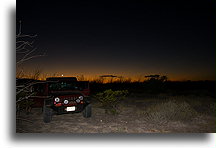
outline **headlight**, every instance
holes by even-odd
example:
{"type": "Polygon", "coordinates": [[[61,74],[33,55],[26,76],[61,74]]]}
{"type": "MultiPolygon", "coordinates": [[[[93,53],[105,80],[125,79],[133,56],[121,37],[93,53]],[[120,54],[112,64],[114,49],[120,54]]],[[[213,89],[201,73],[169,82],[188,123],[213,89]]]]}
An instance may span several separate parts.
{"type": "Polygon", "coordinates": [[[79,96],[79,99],[82,100],[83,100],[83,96],[79,96]]]}
{"type": "Polygon", "coordinates": [[[68,100],[64,100],[64,104],[68,104],[70,102],[68,100]]]}
{"type": "Polygon", "coordinates": [[[79,103],[80,103],[80,99],[76,99],[76,102],[79,103]]]}
{"type": "Polygon", "coordinates": [[[59,102],[60,100],[57,96],[55,99],[55,102],[59,102]]]}

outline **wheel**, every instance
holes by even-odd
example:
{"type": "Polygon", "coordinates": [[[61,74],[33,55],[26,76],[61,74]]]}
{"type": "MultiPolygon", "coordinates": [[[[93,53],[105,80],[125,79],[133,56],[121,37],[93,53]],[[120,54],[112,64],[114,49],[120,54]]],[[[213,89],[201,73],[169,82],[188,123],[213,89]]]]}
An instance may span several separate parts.
{"type": "Polygon", "coordinates": [[[43,111],[43,120],[46,124],[47,123],[51,122],[52,118],[52,113],[53,113],[51,108],[47,107],[44,102],[43,111]]]}
{"type": "Polygon", "coordinates": [[[92,109],[91,104],[88,104],[83,111],[83,117],[87,118],[91,117],[91,115],[92,109]]]}

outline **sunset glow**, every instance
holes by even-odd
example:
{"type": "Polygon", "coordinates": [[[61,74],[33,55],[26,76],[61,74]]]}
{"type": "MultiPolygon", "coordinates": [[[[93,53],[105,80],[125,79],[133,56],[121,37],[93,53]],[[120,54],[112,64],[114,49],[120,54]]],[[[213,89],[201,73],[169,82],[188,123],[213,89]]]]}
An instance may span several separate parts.
{"type": "Polygon", "coordinates": [[[59,5],[53,4],[41,7],[39,2],[31,6],[31,9],[27,9],[24,4],[18,6],[17,16],[17,20],[22,20],[22,30],[24,34],[37,34],[33,47],[37,48],[34,54],[41,54],[45,53],[45,56],[32,59],[22,64],[18,69],[26,72],[24,74],[27,78],[35,69],[39,69],[41,73],[40,78],[42,79],[49,76],[79,76],[83,75],[87,80],[99,79],[99,76],[109,74],[128,79],[133,79],[131,81],[144,80],[145,75],[153,74],[166,75],[168,79],[173,81],[198,80],[215,80],[215,62],[214,33],[213,29],[214,25],[214,17],[210,12],[212,8],[210,4],[195,3],[188,3],[186,8],[184,3],[180,4],[173,3],[171,8],[169,3],[161,2],[157,3],[151,2],[147,2],[126,4],[95,4],[88,2],[85,6],[80,2],[76,2],[72,5],[63,4],[59,5]],[[40,6],[40,11],[37,10],[40,6]]]}

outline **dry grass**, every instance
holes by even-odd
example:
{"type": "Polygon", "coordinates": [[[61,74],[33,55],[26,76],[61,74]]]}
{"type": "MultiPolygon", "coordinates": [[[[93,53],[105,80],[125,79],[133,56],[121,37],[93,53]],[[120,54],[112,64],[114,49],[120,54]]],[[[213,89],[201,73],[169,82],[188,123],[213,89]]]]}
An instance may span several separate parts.
{"type": "Polygon", "coordinates": [[[145,120],[154,124],[165,124],[171,121],[187,121],[198,116],[199,115],[197,111],[190,105],[187,102],[183,101],[179,101],[174,99],[170,99],[165,101],[151,105],[144,110],[145,111],[138,112],[139,114],[145,117],[145,120]]]}
{"type": "Polygon", "coordinates": [[[216,115],[216,103],[215,102],[210,104],[209,103],[208,114],[214,116],[216,115]]]}
{"type": "MultiPolygon", "coordinates": [[[[205,114],[196,111],[190,103],[194,103],[192,100],[189,104],[186,100],[189,98],[181,97],[172,97],[168,96],[165,100],[161,100],[157,98],[153,99],[149,99],[141,98],[143,100],[139,102],[138,98],[129,98],[119,105],[120,114],[113,116],[115,115],[106,114],[104,108],[101,108],[101,104],[99,102],[93,101],[92,106],[92,117],[87,119],[82,117],[81,113],[74,114],[54,115],[51,123],[47,124],[43,123],[42,117],[42,113],[41,109],[33,109],[31,113],[27,115],[23,113],[17,116],[17,132],[26,133],[195,133],[206,133],[215,132],[215,116],[209,116],[209,114],[205,114]],[[25,120],[18,120],[20,119],[27,119],[25,120]],[[27,120],[32,122],[26,122],[27,120]]],[[[203,102],[202,104],[196,102],[194,106],[203,106],[203,102]]],[[[215,107],[212,103],[212,109],[215,107]]],[[[207,104],[211,104],[209,101],[207,104]]]]}

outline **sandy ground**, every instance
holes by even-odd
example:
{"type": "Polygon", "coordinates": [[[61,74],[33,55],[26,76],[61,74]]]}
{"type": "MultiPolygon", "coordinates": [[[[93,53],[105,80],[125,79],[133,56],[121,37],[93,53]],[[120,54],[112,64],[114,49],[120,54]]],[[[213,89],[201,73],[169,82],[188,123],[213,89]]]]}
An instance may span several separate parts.
{"type": "Polygon", "coordinates": [[[207,116],[200,116],[188,122],[172,121],[162,125],[155,124],[147,122],[144,116],[137,115],[137,110],[141,110],[147,104],[141,104],[137,105],[135,104],[126,105],[122,105],[120,113],[117,115],[109,115],[105,114],[105,110],[101,108],[97,103],[92,103],[92,118],[84,118],[81,113],[72,114],[54,115],[51,123],[44,123],[42,119],[42,110],[38,108],[33,108],[30,114],[26,115],[25,113],[21,113],[17,115],[16,132],[19,133],[186,133],[184,132],[196,133],[203,132],[201,133],[215,132],[215,121],[213,117],[207,116]]]}

